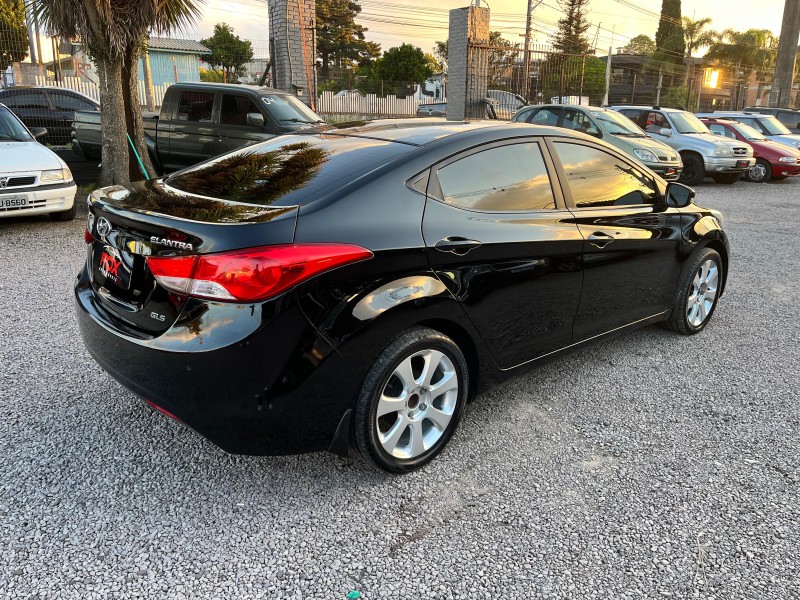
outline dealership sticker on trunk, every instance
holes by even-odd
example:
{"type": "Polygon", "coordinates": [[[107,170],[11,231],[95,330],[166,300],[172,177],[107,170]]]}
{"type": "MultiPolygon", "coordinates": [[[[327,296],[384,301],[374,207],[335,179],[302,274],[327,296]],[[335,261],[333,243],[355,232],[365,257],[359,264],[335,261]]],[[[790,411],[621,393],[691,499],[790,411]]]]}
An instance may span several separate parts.
{"type": "Polygon", "coordinates": [[[106,279],[122,289],[127,289],[130,285],[131,276],[130,271],[121,259],[116,255],[116,251],[110,247],[106,246],[101,253],[98,264],[98,270],[106,279]]]}

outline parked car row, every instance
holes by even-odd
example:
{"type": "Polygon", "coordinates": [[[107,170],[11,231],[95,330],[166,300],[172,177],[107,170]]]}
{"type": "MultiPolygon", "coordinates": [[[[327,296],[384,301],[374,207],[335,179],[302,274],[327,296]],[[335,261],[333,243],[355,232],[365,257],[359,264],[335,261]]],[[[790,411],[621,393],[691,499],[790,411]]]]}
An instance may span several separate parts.
{"type": "Polygon", "coordinates": [[[641,106],[615,106],[607,108],[556,104],[524,107],[513,116],[514,121],[573,129],[604,140],[632,156],[666,179],[675,179],[693,186],[708,176],[718,183],[731,184],[743,177],[749,181],[762,182],[771,179],[782,179],[800,174],[800,136],[794,135],[772,115],[744,113],[709,113],[697,115],[678,109],[641,106]]]}

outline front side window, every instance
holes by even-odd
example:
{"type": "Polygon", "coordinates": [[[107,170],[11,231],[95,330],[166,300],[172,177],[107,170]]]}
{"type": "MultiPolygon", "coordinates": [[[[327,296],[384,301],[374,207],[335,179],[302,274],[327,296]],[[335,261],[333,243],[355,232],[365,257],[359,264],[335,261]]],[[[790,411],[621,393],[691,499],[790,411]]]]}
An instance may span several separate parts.
{"type": "Polygon", "coordinates": [[[555,147],[563,167],[567,181],[577,208],[589,208],[630,205],[647,205],[656,203],[658,195],[654,180],[647,176],[643,171],[604,151],[597,148],[571,143],[555,142],[555,147]]]}
{"type": "Polygon", "coordinates": [[[261,113],[255,105],[249,98],[242,96],[227,94],[223,94],[221,102],[220,123],[231,125],[247,125],[247,113],[261,113]]]}
{"type": "Polygon", "coordinates": [[[671,129],[671,126],[669,122],[663,114],[659,112],[654,112],[650,111],[645,118],[645,132],[660,134],[661,129],[671,129]]]}
{"type": "Polygon", "coordinates": [[[468,156],[439,169],[438,177],[444,200],[448,204],[467,209],[492,212],[525,210],[529,211],[555,208],[554,196],[540,147],[537,143],[520,143],[491,148],[468,156]]]}
{"type": "Polygon", "coordinates": [[[95,110],[94,105],[87,101],[76,96],[64,92],[52,91],[49,93],[54,106],[56,110],[65,111],[91,111],[95,110]]]}
{"type": "Polygon", "coordinates": [[[194,122],[211,122],[214,100],[214,93],[189,91],[185,91],[181,93],[177,118],[179,120],[194,122]]]}

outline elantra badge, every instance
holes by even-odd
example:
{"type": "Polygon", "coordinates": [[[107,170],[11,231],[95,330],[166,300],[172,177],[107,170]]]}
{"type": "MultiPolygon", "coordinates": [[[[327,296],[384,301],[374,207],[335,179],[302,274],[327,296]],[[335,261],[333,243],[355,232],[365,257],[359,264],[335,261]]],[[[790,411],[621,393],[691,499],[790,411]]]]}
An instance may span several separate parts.
{"type": "Polygon", "coordinates": [[[189,243],[173,240],[165,238],[160,238],[156,236],[152,236],[150,239],[151,242],[170,247],[188,250],[193,250],[193,245],[189,243]]]}

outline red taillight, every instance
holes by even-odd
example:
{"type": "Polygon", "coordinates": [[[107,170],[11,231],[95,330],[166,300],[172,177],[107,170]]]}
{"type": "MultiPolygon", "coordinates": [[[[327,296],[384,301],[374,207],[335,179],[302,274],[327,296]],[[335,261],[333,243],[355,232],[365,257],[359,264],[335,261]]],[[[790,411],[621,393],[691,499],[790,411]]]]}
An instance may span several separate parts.
{"type": "Polygon", "coordinates": [[[147,257],[148,267],[161,286],[173,291],[198,297],[227,301],[257,301],[273,297],[304,281],[321,273],[347,264],[370,258],[373,253],[359,246],[344,244],[297,244],[293,245],[280,245],[204,255],[169,257],[147,257]]]}
{"type": "Polygon", "coordinates": [[[180,423],[184,423],[181,419],[172,413],[161,407],[153,402],[149,400],[144,401],[154,409],[172,419],[180,423]]]}
{"type": "Polygon", "coordinates": [[[87,228],[84,233],[84,240],[86,244],[92,244],[94,241],[94,239],[88,228],[87,228]]]}

